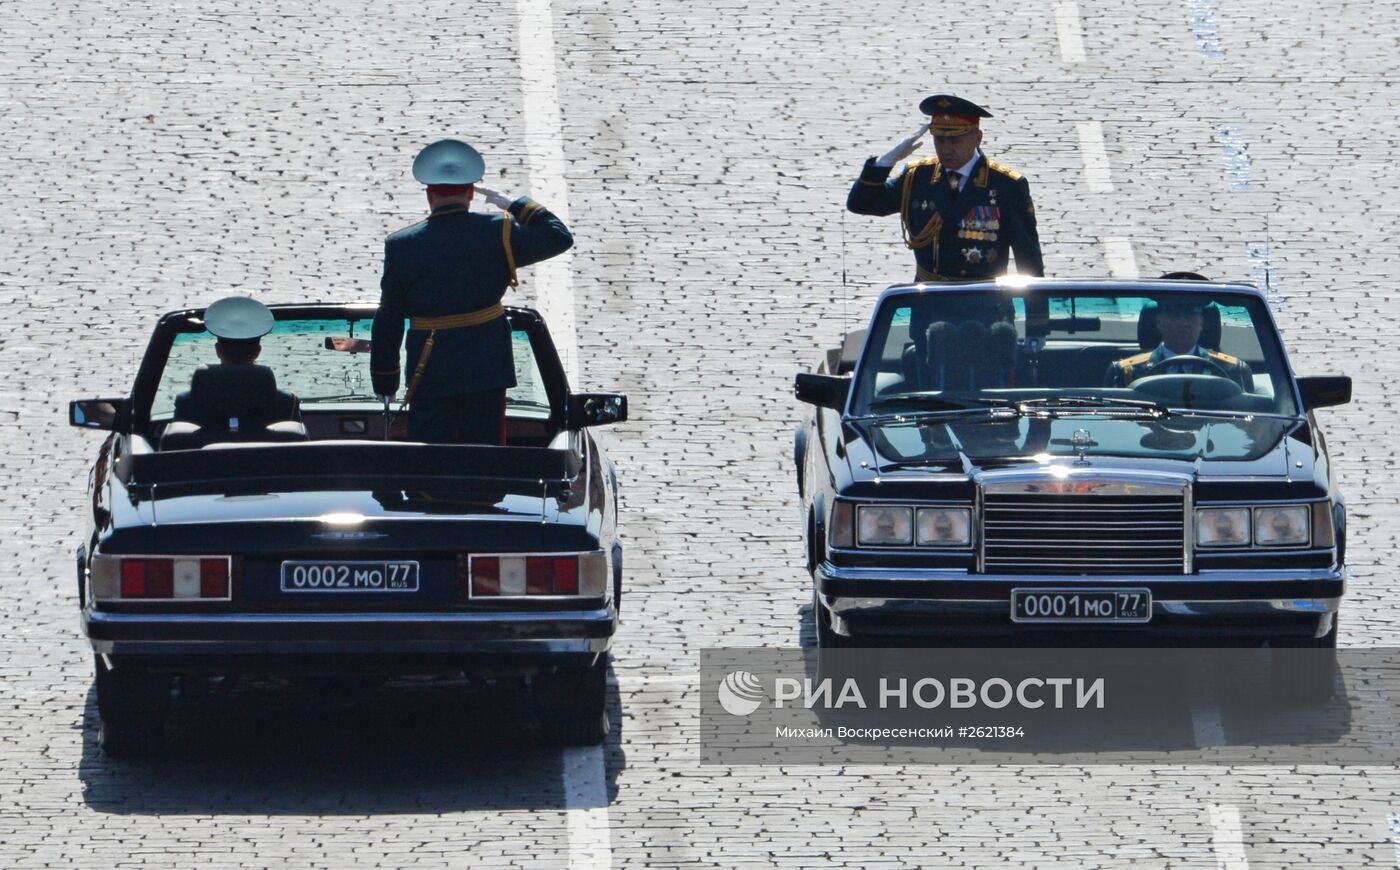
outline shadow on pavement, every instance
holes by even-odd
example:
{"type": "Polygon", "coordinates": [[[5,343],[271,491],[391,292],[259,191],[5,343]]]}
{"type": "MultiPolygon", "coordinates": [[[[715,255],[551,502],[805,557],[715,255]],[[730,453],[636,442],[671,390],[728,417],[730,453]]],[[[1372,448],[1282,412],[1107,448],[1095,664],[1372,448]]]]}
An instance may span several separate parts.
{"type": "MultiPolygon", "coordinates": [[[[260,683],[236,689],[226,697],[177,702],[168,723],[166,747],[160,754],[141,759],[109,759],[99,747],[96,694],[89,688],[83,719],[84,747],[79,772],[86,804],[108,813],[261,814],[315,815],[448,812],[472,809],[565,809],[561,750],[544,742],[527,692],[518,689],[399,683],[357,691],[316,689],[260,683]]],[[[592,790],[613,800],[616,774],[626,765],[621,745],[622,711],[617,691],[610,689],[608,703],[610,732],[601,749],[606,789],[592,790]]],[[[569,807],[587,808],[576,792],[569,807]]]]}

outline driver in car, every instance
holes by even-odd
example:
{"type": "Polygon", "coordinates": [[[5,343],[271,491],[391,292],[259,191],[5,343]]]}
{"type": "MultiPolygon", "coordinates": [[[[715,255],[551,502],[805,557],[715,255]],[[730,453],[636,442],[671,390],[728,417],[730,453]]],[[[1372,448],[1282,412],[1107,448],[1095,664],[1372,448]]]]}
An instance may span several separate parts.
{"type": "Polygon", "coordinates": [[[1127,357],[1110,364],[1104,380],[1109,387],[1126,387],[1136,380],[1151,375],[1174,374],[1204,374],[1230,377],[1246,392],[1253,392],[1252,372],[1245,362],[1233,356],[1202,347],[1199,342],[1204,322],[1204,302],[1177,297],[1158,301],[1156,323],[1162,340],[1154,350],[1127,357]]]}

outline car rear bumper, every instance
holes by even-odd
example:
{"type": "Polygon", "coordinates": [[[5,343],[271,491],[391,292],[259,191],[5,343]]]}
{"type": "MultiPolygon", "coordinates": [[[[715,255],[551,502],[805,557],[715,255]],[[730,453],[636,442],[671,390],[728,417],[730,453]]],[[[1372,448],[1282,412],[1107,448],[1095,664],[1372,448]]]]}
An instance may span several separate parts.
{"type": "Polygon", "coordinates": [[[247,659],[263,662],[308,657],[329,661],[337,657],[360,659],[367,656],[484,662],[546,661],[552,658],[593,658],[609,650],[616,625],[617,613],[611,606],[595,610],[555,612],[212,614],[113,613],[89,609],[84,611],[83,628],[97,654],[130,658],[247,659]]]}
{"type": "Polygon", "coordinates": [[[821,563],[815,574],[822,603],[831,612],[833,629],[846,636],[892,637],[929,635],[1045,637],[1064,637],[1067,633],[1128,635],[1145,640],[1193,640],[1244,641],[1323,636],[1330,630],[1345,590],[1346,572],[1327,569],[1302,569],[1290,572],[1268,571],[1209,572],[1198,575],[1077,577],[972,575],[961,571],[847,568],[821,563]],[[1011,589],[1121,587],[1147,588],[1152,593],[1152,618],[1146,623],[1015,623],[1010,616],[1011,589]]]}

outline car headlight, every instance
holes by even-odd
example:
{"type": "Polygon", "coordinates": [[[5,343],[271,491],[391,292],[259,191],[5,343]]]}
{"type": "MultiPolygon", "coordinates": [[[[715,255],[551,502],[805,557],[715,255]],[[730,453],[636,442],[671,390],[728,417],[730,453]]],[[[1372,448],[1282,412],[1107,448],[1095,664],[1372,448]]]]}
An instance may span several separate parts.
{"type": "Polygon", "coordinates": [[[1241,507],[1239,508],[1221,508],[1201,509],[1196,512],[1196,545],[1202,547],[1248,546],[1251,540],[1250,523],[1250,509],[1241,507]]]}
{"type": "Polygon", "coordinates": [[[1259,507],[1254,509],[1255,543],[1260,546],[1290,546],[1305,545],[1310,542],[1311,536],[1309,525],[1309,507],[1304,505],[1259,507]]]}
{"type": "Polygon", "coordinates": [[[916,541],[919,546],[955,547],[968,547],[971,543],[971,513],[968,508],[919,508],[916,512],[916,541]]]}
{"type": "Polygon", "coordinates": [[[862,505],[857,508],[858,543],[863,546],[906,546],[911,544],[913,539],[913,509],[909,507],[888,507],[868,505],[862,505]]]}

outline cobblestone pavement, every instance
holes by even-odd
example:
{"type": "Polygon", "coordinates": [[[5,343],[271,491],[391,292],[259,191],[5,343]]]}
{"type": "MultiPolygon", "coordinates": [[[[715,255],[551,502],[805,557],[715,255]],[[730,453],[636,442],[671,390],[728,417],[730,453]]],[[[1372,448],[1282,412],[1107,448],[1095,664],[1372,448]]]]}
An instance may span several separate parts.
{"type": "Polygon", "coordinates": [[[985,150],[1031,175],[1049,272],[1066,276],[1190,269],[1234,280],[1269,276],[1293,362],[1300,373],[1349,372],[1357,380],[1353,404],[1322,413],[1349,503],[1352,583],[1342,644],[1398,644],[1395,437],[1400,417],[1386,382],[1400,374],[1397,268],[1394,87],[1400,14],[1390,2],[1108,2],[971,0],[945,16],[897,4],[788,1],[554,0],[552,29],[575,250],[572,261],[582,387],[627,391],[634,420],[605,433],[625,486],[622,523],[629,542],[625,624],[615,654],[614,730],[593,780],[580,785],[579,756],[542,749],[510,727],[510,704],[484,720],[474,700],[431,690],[321,704],[272,690],[181,713],[167,759],[109,764],[97,749],[88,653],[78,632],[71,566],[95,436],[66,427],[67,399],[126,391],[156,313],[242,290],[268,301],[376,298],[381,236],[420,217],[423,201],[407,170],[415,149],[444,134],[473,140],[488,155],[488,184],[514,196],[529,189],[518,14],[532,3],[281,3],[255,7],[223,0],[155,4],[0,0],[0,169],[5,179],[0,290],[10,320],[0,339],[7,377],[0,394],[0,790],[0,866],[750,866],[1321,867],[1394,865],[1398,773],[1389,767],[699,767],[696,651],[707,645],[787,646],[804,639],[809,582],[802,571],[789,443],[801,411],[791,396],[791,376],[866,314],[875,291],[913,271],[893,221],[841,216],[845,192],[863,160],[914,127],[918,98],[946,87],[992,106],[985,150]]]}

